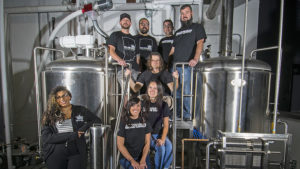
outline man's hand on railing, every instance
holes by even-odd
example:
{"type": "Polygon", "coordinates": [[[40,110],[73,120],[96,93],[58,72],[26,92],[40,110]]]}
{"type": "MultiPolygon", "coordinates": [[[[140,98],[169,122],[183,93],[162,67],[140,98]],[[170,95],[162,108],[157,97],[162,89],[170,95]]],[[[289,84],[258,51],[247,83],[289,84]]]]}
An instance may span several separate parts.
{"type": "Polygon", "coordinates": [[[126,63],[123,59],[119,59],[121,60],[118,60],[119,65],[124,66],[128,65],[126,63]]]}
{"type": "Polygon", "coordinates": [[[193,58],[193,60],[192,58],[189,62],[189,66],[193,67],[198,63],[198,59],[193,58]]]}

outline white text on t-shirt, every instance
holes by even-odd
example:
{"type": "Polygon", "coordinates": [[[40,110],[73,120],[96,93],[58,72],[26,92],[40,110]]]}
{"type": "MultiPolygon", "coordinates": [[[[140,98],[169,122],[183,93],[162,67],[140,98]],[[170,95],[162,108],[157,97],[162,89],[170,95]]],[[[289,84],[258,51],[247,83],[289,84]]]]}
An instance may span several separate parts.
{"type": "Polygon", "coordinates": [[[146,127],[146,123],[134,123],[136,124],[131,124],[131,126],[130,126],[126,124],[125,129],[129,129],[138,128],[145,128],[146,127]]]}
{"type": "Polygon", "coordinates": [[[192,32],[192,29],[186,29],[188,30],[184,30],[176,33],[176,37],[177,36],[184,34],[187,34],[192,32]]]}

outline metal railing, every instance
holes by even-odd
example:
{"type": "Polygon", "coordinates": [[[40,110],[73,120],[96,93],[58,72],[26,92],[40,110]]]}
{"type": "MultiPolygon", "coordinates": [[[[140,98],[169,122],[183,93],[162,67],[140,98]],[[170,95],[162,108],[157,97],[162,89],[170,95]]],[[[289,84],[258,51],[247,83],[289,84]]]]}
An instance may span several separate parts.
{"type": "MultiPolygon", "coordinates": [[[[176,146],[177,142],[176,138],[177,124],[177,120],[181,122],[183,121],[183,111],[184,97],[190,97],[190,112],[192,116],[191,116],[190,120],[193,120],[195,117],[195,107],[191,107],[194,105],[195,106],[196,105],[195,103],[196,99],[194,97],[196,96],[197,86],[196,87],[196,88],[193,95],[193,90],[194,82],[193,84],[194,78],[193,79],[194,75],[193,67],[189,67],[191,68],[190,80],[191,78],[190,85],[190,93],[184,93],[185,83],[184,85],[184,81],[185,75],[184,77],[185,71],[185,69],[184,68],[189,66],[189,63],[187,62],[178,62],[173,65],[173,72],[177,70],[175,69],[180,66],[182,69],[182,75],[180,80],[181,82],[178,86],[181,85],[181,94],[180,98],[181,100],[180,102],[181,106],[180,117],[179,119],[175,118],[177,117],[177,97],[176,99],[177,94],[177,90],[176,86],[177,86],[177,82],[175,78],[173,78],[173,98],[174,102],[173,115],[173,123],[172,127],[173,127],[172,133],[173,131],[172,138],[172,143],[173,155],[172,168],[175,169],[176,167],[176,152],[177,148],[176,146]],[[193,99],[194,98],[194,104],[192,103],[193,99]]],[[[195,80],[196,84],[197,85],[197,76],[195,80]]]]}
{"type": "MultiPolygon", "coordinates": [[[[127,94],[129,90],[124,90],[123,91],[122,97],[118,112],[117,116],[116,121],[114,132],[113,139],[113,163],[112,168],[115,169],[117,168],[118,164],[118,158],[117,141],[117,133],[119,128],[121,117],[121,115],[123,110],[125,97],[129,96],[129,94],[127,94]]],[[[126,81],[124,87],[125,89],[127,88],[129,89],[129,82],[130,76],[128,76],[127,78],[126,76],[126,81]]],[[[123,65],[122,68],[123,70],[123,65]]]]}
{"type": "MultiPolygon", "coordinates": [[[[189,66],[189,63],[187,62],[177,62],[179,63],[175,63],[175,64],[173,67],[173,71],[176,71],[176,68],[180,66],[182,69],[181,84],[180,82],[181,88],[181,95],[180,99],[181,104],[180,119],[181,120],[183,120],[183,111],[184,107],[183,106],[184,102],[184,98],[186,97],[190,97],[191,101],[190,102],[190,110],[194,112],[190,112],[191,114],[191,115],[195,115],[195,110],[192,106],[192,99],[195,95],[195,92],[193,95],[193,87],[194,85],[193,80],[194,74],[193,67],[189,67],[191,68],[190,80],[191,78],[190,85],[190,93],[188,94],[184,93],[185,84],[184,83],[185,75],[184,77],[185,72],[185,68],[189,66]]],[[[174,89],[173,95],[174,99],[174,103],[176,106],[177,102],[176,96],[177,94],[176,89],[175,87],[174,89]]],[[[174,111],[173,113],[177,111],[177,107],[174,107],[174,111]]],[[[174,86],[176,87],[176,81],[174,78],[174,86]]],[[[189,120],[191,120],[195,117],[193,116],[193,118],[189,120]]],[[[175,113],[174,115],[176,115],[175,113]]],[[[197,82],[197,79],[196,80],[197,82]]]]}
{"type": "MultiPolygon", "coordinates": [[[[34,50],[34,63],[35,77],[35,81],[36,99],[37,116],[38,132],[38,145],[39,145],[38,149],[38,153],[41,153],[41,122],[40,124],[41,116],[41,111],[42,113],[41,107],[42,107],[40,99],[40,85],[39,80],[40,72],[38,72],[37,59],[37,50],[45,50],[61,52],[63,58],[65,57],[64,52],[65,51],[50,48],[40,47],[35,47],[34,50]]],[[[40,65],[40,67],[43,67],[43,65],[40,65]]],[[[47,57],[49,56],[48,54],[47,57]]]]}

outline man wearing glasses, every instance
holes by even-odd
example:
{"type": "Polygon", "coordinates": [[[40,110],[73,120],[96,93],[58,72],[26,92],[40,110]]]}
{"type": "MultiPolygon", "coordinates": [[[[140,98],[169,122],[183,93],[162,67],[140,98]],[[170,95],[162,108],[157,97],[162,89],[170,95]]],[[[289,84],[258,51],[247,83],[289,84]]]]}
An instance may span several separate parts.
{"type": "Polygon", "coordinates": [[[169,63],[172,63],[172,56],[169,56],[170,50],[171,50],[174,38],[173,31],[174,29],[172,20],[170,20],[168,19],[163,22],[163,30],[166,36],[160,40],[158,50],[162,56],[165,64],[169,71],[170,70],[172,69],[172,65],[169,63]]]}
{"type": "Polygon", "coordinates": [[[146,65],[148,58],[151,52],[156,52],[157,50],[157,43],[155,38],[149,35],[148,36],[149,26],[149,21],[145,18],[143,18],[139,20],[139,34],[135,36],[136,40],[137,48],[137,53],[141,60],[140,64],[142,72],[145,71],[147,66],[146,65]]]}

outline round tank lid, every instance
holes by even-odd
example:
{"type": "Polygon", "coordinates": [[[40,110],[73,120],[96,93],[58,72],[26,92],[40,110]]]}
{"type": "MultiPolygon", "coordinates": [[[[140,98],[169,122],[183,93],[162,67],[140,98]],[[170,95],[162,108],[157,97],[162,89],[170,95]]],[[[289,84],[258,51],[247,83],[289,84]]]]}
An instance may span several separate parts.
{"type": "MultiPolygon", "coordinates": [[[[74,57],[65,57],[67,58],[62,58],[49,63],[49,64],[46,65],[46,70],[75,70],[94,71],[105,71],[105,61],[104,59],[98,60],[93,59],[95,58],[79,57],[77,58],[79,59],[74,59],[74,57]]],[[[108,69],[110,70],[114,70],[113,66],[109,64],[108,65],[108,69]]]]}
{"type": "MultiPolygon", "coordinates": [[[[201,62],[197,65],[195,69],[201,71],[223,70],[241,70],[242,66],[242,59],[240,58],[225,57],[221,57],[219,58],[214,58],[205,60],[201,62]]],[[[245,59],[245,70],[256,70],[267,71],[271,71],[271,66],[266,63],[262,61],[253,59],[245,59]]]]}

